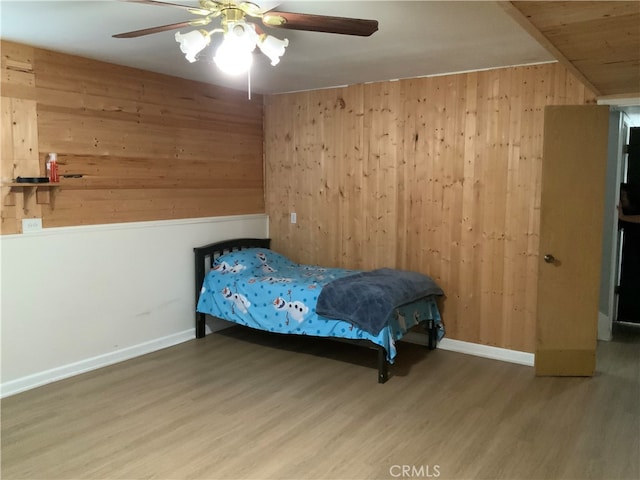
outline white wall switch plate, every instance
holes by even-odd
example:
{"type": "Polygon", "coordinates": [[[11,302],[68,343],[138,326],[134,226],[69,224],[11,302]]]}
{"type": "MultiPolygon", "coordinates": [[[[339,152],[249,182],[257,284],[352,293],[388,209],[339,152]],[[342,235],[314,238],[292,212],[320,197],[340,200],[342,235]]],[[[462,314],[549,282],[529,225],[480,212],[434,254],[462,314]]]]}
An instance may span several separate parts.
{"type": "Polygon", "coordinates": [[[25,233],[41,231],[42,229],[42,218],[27,218],[22,220],[22,232],[25,233]]]}
{"type": "Polygon", "coordinates": [[[295,212],[291,212],[290,217],[290,221],[293,225],[294,224],[297,222],[297,216],[295,212]]]}

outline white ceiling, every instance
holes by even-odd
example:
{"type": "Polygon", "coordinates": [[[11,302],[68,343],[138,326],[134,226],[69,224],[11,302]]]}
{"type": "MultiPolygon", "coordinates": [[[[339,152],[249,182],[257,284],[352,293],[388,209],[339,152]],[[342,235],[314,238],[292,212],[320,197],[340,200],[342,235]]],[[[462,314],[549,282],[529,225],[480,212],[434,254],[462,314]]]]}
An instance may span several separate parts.
{"type": "MultiPolygon", "coordinates": [[[[323,88],[342,85],[554,61],[552,56],[516,24],[496,2],[476,1],[321,1],[259,2],[265,8],[276,6],[276,10],[379,20],[379,31],[368,38],[312,32],[270,29],[271,35],[289,39],[290,44],[279,65],[272,67],[265,55],[255,54],[251,78],[251,91],[261,93],[276,93],[323,88]]],[[[174,30],[132,39],[113,39],[112,34],[189,20],[195,17],[182,9],[117,1],[58,1],[0,0],[0,37],[7,40],[170,75],[242,89],[247,89],[247,77],[228,77],[217,70],[211,61],[187,62],[174,39],[174,30]]],[[[200,55],[212,57],[218,39],[200,55]]],[[[173,4],[198,5],[198,1],[174,0],[173,4]]]]}

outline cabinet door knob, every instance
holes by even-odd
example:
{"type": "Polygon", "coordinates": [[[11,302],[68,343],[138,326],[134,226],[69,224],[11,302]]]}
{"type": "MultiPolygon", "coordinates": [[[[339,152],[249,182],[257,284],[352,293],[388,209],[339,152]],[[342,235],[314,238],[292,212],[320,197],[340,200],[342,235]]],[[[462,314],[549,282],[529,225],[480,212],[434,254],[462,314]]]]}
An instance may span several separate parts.
{"type": "Polygon", "coordinates": [[[547,254],[543,256],[545,263],[551,263],[555,262],[555,257],[551,254],[547,254]]]}

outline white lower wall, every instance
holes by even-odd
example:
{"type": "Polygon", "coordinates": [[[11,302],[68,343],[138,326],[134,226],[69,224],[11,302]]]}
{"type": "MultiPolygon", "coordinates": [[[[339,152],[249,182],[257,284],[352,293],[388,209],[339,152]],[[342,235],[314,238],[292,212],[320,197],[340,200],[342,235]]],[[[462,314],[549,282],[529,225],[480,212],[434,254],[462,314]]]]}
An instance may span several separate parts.
{"type": "Polygon", "coordinates": [[[5,396],[56,380],[172,345],[194,337],[194,319],[195,297],[193,247],[235,237],[253,237],[264,238],[268,236],[268,217],[264,215],[239,216],[46,229],[36,233],[2,236],[0,240],[1,298],[1,395],[5,396]]]}

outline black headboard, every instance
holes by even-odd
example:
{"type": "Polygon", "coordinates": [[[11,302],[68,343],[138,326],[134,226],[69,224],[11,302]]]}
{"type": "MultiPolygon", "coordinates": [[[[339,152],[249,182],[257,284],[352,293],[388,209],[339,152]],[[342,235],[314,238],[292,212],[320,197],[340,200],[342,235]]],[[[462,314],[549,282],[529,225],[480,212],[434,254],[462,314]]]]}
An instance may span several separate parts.
{"type": "MultiPolygon", "coordinates": [[[[270,239],[244,238],[239,238],[212,243],[204,246],[194,248],[195,258],[195,300],[197,305],[200,293],[206,273],[207,265],[210,266],[214,259],[222,254],[247,248],[270,248],[270,239]]],[[[196,313],[196,337],[200,338],[204,336],[204,329],[205,315],[196,313]]]]}

